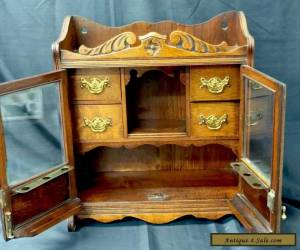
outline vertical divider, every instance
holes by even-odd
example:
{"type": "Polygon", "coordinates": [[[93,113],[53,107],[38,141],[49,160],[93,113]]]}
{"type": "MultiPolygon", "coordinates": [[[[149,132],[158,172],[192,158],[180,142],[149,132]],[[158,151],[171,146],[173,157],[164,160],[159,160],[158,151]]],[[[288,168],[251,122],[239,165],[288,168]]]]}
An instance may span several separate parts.
{"type": "Polygon", "coordinates": [[[186,130],[187,136],[190,136],[190,68],[188,65],[185,69],[186,81],[186,130]]]}
{"type": "Polygon", "coordinates": [[[122,107],[122,111],[123,129],[123,134],[126,139],[128,136],[127,116],[126,98],[126,91],[125,74],[125,70],[124,68],[120,68],[121,80],[121,89],[122,107]]]}

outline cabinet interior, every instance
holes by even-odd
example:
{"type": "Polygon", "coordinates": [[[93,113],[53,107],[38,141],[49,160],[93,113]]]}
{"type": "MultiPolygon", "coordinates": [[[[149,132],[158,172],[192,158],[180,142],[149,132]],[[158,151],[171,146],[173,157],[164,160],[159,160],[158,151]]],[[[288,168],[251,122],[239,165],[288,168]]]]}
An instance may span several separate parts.
{"type": "Polygon", "coordinates": [[[126,69],[125,75],[126,87],[127,120],[128,124],[128,134],[134,136],[134,135],[153,134],[168,134],[172,133],[179,134],[186,134],[186,98],[185,73],[185,67],[151,67],[149,68],[134,68],[126,69]]]}
{"type": "Polygon", "coordinates": [[[221,145],[212,144],[200,147],[192,146],[185,147],[174,145],[165,145],[158,147],[150,145],[144,145],[130,149],[123,147],[118,148],[100,147],[93,150],[84,155],[82,167],[79,171],[81,178],[79,178],[79,193],[80,199],[84,202],[145,201],[160,201],[212,199],[224,199],[233,195],[237,191],[238,179],[235,172],[230,168],[229,163],[236,159],[236,155],[228,148],[221,145]]]}

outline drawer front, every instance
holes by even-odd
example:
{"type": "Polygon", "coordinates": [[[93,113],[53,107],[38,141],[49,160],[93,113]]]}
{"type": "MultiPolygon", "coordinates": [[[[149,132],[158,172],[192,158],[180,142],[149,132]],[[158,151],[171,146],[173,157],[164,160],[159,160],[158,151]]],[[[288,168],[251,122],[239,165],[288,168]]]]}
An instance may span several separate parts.
{"type": "Polygon", "coordinates": [[[227,66],[198,66],[190,68],[190,101],[215,100],[231,100],[240,98],[240,69],[239,65],[231,65],[227,66]]]}
{"type": "Polygon", "coordinates": [[[121,103],[121,92],[120,73],[119,69],[99,69],[91,71],[79,71],[78,74],[73,75],[70,77],[71,87],[73,91],[73,100],[87,100],[98,101],[101,103],[109,104],[112,103],[121,103]]]}
{"type": "Polygon", "coordinates": [[[239,104],[232,102],[222,102],[208,103],[204,102],[202,103],[191,103],[191,135],[196,137],[199,136],[238,136],[239,126],[239,104]]]}
{"type": "Polygon", "coordinates": [[[74,105],[75,123],[76,134],[77,140],[82,141],[96,140],[109,139],[114,139],[123,137],[122,109],[122,105],[74,105]]]}

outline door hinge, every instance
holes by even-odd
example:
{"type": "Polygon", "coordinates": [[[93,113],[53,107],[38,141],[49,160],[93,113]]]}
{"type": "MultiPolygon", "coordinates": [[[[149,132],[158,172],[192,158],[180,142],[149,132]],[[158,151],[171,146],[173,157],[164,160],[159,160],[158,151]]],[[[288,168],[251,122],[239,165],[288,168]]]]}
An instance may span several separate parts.
{"type": "MultiPolygon", "coordinates": [[[[5,231],[6,237],[8,239],[13,239],[14,237],[13,232],[12,219],[11,212],[7,211],[5,212],[4,213],[4,226],[3,230],[5,231]]],[[[2,190],[0,190],[0,207],[3,211],[5,209],[6,205],[6,201],[5,192],[2,190]]]]}
{"type": "Polygon", "coordinates": [[[6,237],[9,239],[13,239],[14,237],[13,233],[12,220],[11,212],[5,212],[4,215],[5,229],[6,237]]]}
{"type": "Polygon", "coordinates": [[[267,206],[269,209],[272,214],[274,210],[274,208],[275,198],[276,194],[274,190],[272,189],[270,189],[267,195],[267,206]]]}

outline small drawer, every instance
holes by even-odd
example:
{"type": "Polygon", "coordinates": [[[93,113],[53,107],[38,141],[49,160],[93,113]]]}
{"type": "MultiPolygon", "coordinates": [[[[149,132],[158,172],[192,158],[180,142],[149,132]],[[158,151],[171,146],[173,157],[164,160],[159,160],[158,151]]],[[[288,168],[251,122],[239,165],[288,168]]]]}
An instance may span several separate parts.
{"type": "Polygon", "coordinates": [[[79,71],[75,74],[70,76],[71,87],[73,95],[73,100],[88,100],[97,101],[101,103],[109,104],[116,103],[121,103],[121,92],[120,73],[120,69],[99,69],[91,71],[87,70],[83,71],[79,71]]]}
{"type": "Polygon", "coordinates": [[[196,137],[199,136],[203,137],[210,136],[238,136],[239,126],[239,104],[232,102],[220,102],[208,103],[204,102],[202,103],[191,103],[191,135],[196,137]]]}
{"type": "Polygon", "coordinates": [[[74,105],[75,122],[76,136],[77,140],[82,141],[109,139],[114,139],[123,137],[122,109],[122,105],[74,105]]]}
{"type": "Polygon", "coordinates": [[[240,98],[240,69],[239,65],[228,65],[224,66],[196,66],[190,68],[190,101],[221,100],[234,100],[240,98]]]}

